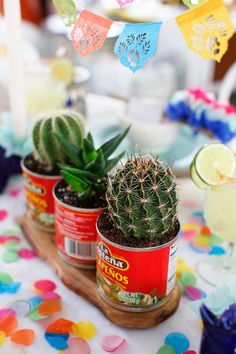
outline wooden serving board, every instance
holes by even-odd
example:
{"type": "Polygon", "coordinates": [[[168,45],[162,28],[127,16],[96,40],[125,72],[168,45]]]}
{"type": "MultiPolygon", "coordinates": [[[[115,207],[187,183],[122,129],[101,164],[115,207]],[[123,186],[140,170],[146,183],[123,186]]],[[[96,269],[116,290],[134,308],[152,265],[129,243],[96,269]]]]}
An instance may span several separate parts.
{"type": "Polygon", "coordinates": [[[21,226],[26,238],[37,252],[39,257],[46,261],[51,267],[53,267],[59,277],[64,284],[73,291],[83,297],[89,302],[99,308],[108,319],[119,326],[130,328],[148,328],[158,324],[171,316],[175,312],[178,307],[181,295],[177,284],[169,300],[166,304],[159,308],[154,310],[141,313],[135,313],[118,310],[103,301],[100,297],[97,290],[95,270],[82,270],[74,267],[66,263],[58,254],[54,241],[54,235],[50,233],[46,233],[36,228],[30,221],[26,215],[24,215],[21,220],[21,226]]]}

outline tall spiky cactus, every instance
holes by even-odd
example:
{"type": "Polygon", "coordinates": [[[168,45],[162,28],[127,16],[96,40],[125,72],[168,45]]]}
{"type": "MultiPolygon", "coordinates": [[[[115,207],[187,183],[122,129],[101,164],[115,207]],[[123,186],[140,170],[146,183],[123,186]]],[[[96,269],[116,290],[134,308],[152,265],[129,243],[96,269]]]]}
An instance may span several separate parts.
{"type": "Polygon", "coordinates": [[[62,163],[66,161],[66,155],[55,137],[55,133],[59,134],[66,138],[78,146],[80,146],[84,137],[85,132],[84,125],[83,117],[79,114],[69,110],[59,110],[54,112],[41,116],[35,123],[33,127],[32,132],[33,154],[36,160],[49,165],[54,166],[58,163],[62,163]]]}
{"type": "Polygon", "coordinates": [[[169,166],[158,158],[155,159],[150,156],[137,156],[129,159],[124,166],[117,170],[116,174],[109,178],[108,186],[106,196],[109,214],[115,226],[121,230],[124,236],[141,238],[147,237],[151,240],[161,240],[165,233],[173,229],[177,220],[176,211],[177,206],[176,185],[175,178],[169,166]]]}

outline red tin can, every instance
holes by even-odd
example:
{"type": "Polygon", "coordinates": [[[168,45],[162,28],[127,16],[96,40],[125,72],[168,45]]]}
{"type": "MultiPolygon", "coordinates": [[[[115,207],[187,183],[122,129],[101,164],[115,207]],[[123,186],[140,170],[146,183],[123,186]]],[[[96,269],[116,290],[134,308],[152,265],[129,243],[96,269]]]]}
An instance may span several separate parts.
{"type": "Polygon", "coordinates": [[[26,198],[27,212],[29,217],[38,227],[47,231],[54,232],[55,224],[55,219],[54,212],[55,212],[53,196],[53,189],[56,183],[61,180],[62,176],[50,176],[38,174],[33,172],[26,168],[23,158],[21,165],[25,182],[24,186],[26,198]]]}
{"type": "Polygon", "coordinates": [[[55,194],[55,188],[54,190],[55,209],[56,227],[56,244],[60,253],[67,262],[77,267],[86,269],[95,268],[96,264],[96,242],[97,238],[96,223],[98,218],[104,210],[104,208],[98,209],[91,209],[75,208],[60,201],[55,194]]]}
{"type": "Polygon", "coordinates": [[[170,242],[161,246],[146,248],[132,248],[113,243],[103,236],[98,229],[97,252],[97,278],[99,294],[104,300],[114,307],[127,311],[148,311],[161,306],[168,301],[170,295],[175,286],[176,280],[176,264],[178,245],[178,235],[170,242]]]}

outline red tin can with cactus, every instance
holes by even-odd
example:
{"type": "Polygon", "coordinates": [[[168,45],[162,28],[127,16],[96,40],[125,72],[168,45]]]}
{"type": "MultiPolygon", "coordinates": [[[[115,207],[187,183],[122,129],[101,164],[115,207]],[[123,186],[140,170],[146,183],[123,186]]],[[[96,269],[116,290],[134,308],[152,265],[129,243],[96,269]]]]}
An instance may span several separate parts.
{"type": "Polygon", "coordinates": [[[129,127],[125,131],[117,135],[96,149],[94,143],[91,133],[88,133],[87,137],[83,139],[81,146],[72,143],[62,135],[56,134],[58,143],[68,157],[68,164],[60,164],[63,180],[56,185],[54,189],[54,197],[56,209],[56,242],[59,253],[68,263],[80,268],[95,268],[96,260],[96,242],[97,238],[96,223],[98,218],[103,212],[106,205],[105,194],[108,172],[118,163],[124,152],[113,158],[110,157],[120,144],[128,132],[129,127]]]}
{"type": "Polygon", "coordinates": [[[106,197],[109,209],[102,214],[97,223],[98,236],[97,247],[97,278],[99,293],[102,299],[118,309],[129,311],[147,311],[161,306],[167,302],[176,283],[176,261],[178,246],[179,224],[176,213],[177,202],[175,177],[169,167],[165,162],[150,156],[137,156],[129,159],[124,166],[117,170],[109,179],[106,197]]]}
{"type": "Polygon", "coordinates": [[[57,110],[52,112],[43,114],[35,122],[32,129],[31,138],[33,146],[33,153],[27,156],[23,159],[21,164],[25,183],[25,191],[27,211],[27,215],[36,226],[47,231],[53,232],[55,224],[54,210],[53,189],[56,183],[62,179],[57,163],[62,163],[66,161],[66,156],[57,142],[54,133],[63,134],[76,144],[80,144],[84,135],[84,127],[83,118],[78,114],[69,110],[57,110]]]}

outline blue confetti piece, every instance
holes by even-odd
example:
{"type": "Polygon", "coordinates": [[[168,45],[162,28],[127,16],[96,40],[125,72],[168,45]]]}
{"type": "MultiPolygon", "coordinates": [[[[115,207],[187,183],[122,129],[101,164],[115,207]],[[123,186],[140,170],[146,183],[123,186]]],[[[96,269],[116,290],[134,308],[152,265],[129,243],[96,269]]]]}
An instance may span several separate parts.
{"type": "Polygon", "coordinates": [[[46,332],[45,335],[44,334],[46,340],[51,346],[52,347],[58,350],[63,350],[67,348],[68,348],[67,339],[68,341],[69,335],[67,334],[57,334],[46,332]]]}
{"type": "Polygon", "coordinates": [[[35,296],[31,298],[27,301],[29,301],[31,303],[32,307],[36,307],[36,306],[40,305],[40,303],[44,300],[39,296],[35,296]]]}
{"type": "Polygon", "coordinates": [[[190,342],[188,338],[183,333],[177,332],[172,332],[167,335],[165,339],[165,343],[166,345],[170,345],[175,349],[176,353],[177,354],[181,354],[188,350],[190,346],[190,342]]]}
{"type": "Polygon", "coordinates": [[[204,215],[202,211],[196,211],[192,213],[192,217],[193,216],[202,220],[204,220],[204,215]]]}
{"type": "Polygon", "coordinates": [[[224,255],[226,253],[224,249],[222,247],[218,246],[213,246],[209,253],[211,255],[224,255]]]}
{"type": "Polygon", "coordinates": [[[9,284],[1,283],[0,284],[0,293],[16,294],[20,288],[21,287],[21,283],[19,282],[14,282],[9,284]]]}

